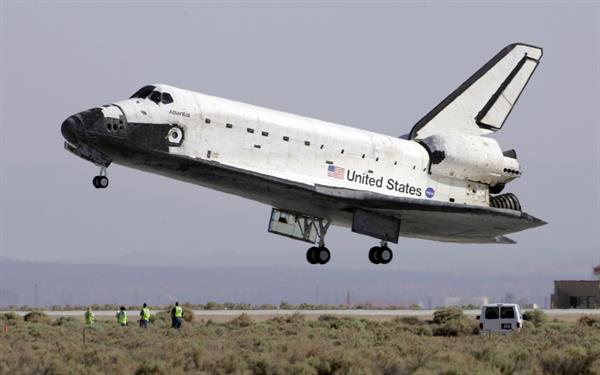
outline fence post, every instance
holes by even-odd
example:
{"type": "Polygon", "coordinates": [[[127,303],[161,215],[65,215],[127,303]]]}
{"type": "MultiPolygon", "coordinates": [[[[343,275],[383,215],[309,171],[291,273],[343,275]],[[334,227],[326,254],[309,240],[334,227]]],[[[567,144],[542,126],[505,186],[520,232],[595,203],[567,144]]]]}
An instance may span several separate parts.
{"type": "Polygon", "coordinates": [[[86,327],[84,327],[83,330],[83,344],[85,347],[86,341],[86,327]]]}

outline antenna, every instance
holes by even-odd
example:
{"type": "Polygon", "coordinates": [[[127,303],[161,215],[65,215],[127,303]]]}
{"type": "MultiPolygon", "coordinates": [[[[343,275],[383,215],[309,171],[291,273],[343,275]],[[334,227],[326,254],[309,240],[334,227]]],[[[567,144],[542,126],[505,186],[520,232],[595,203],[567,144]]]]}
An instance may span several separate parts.
{"type": "Polygon", "coordinates": [[[38,285],[36,282],[34,285],[34,308],[38,308],[38,285]]]}

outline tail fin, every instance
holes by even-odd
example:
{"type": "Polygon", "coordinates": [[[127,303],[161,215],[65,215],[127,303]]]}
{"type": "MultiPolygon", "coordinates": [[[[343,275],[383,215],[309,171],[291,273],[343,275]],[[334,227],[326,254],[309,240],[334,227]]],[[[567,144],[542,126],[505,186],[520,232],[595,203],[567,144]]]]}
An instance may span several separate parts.
{"type": "Polygon", "coordinates": [[[423,139],[433,134],[454,133],[462,133],[480,135],[498,131],[502,126],[536,68],[541,58],[543,53],[541,48],[528,45],[515,43],[507,46],[476,72],[425,116],[415,124],[410,133],[409,139],[423,139]]]}

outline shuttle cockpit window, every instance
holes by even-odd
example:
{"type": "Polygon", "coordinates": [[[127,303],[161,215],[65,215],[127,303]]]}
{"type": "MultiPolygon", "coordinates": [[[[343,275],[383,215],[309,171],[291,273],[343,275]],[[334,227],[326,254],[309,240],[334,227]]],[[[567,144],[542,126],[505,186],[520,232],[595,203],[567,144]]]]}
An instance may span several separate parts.
{"type": "Polygon", "coordinates": [[[155,86],[149,85],[143,87],[134,93],[130,98],[137,98],[144,99],[147,97],[152,93],[155,88],[155,86]]]}
{"type": "Polygon", "coordinates": [[[161,93],[157,91],[154,91],[150,94],[149,99],[157,104],[159,104],[161,101],[161,93]]]}
{"type": "Polygon", "coordinates": [[[130,98],[149,99],[157,104],[169,104],[175,102],[171,94],[167,92],[161,92],[157,90],[155,86],[151,85],[143,87],[134,93],[130,98]]]}
{"type": "Polygon", "coordinates": [[[174,102],[172,101],[174,101],[172,97],[169,93],[165,92],[163,92],[162,95],[162,101],[160,101],[164,104],[169,104],[174,102]]]}

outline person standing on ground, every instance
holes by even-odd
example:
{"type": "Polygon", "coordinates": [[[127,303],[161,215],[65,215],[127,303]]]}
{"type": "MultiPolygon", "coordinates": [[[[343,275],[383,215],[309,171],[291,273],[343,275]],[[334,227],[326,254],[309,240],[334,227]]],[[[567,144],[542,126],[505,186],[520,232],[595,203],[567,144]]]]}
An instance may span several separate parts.
{"type": "Polygon", "coordinates": [[[116,314],[117,321],[120,326],[126,326],[127,324],[127,312],[125,307],[123,306],[121,306],[119,311],[116,314]]]}
{"type": "Polygon", "coordinates": [[[174,307],[173,307],[171,311],[172,323],[172,328],[177,329],[181,328],[183,314],[183,310],[181,306],[179,306],[179,302],[176,302],[174,307]]]}
{"type": "Polygon", "coordinates": [[[142,308],[140,312],[140,318],[141,316],[139,323],[140,327],[144,328],[148,328],[148,325],[150,317],[150,309],[148,308],[146,303],[144,303],[142,308]]]}
{"type": "Polygon", "coordinates": [[[87,309],[85,313],[84,312],[85,324],[88,326],[92,326],[94,322],[95,316],[95,315],[92,311],[91,307],[87,307],[87,309]]]}

